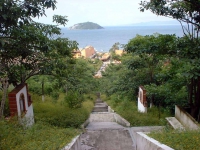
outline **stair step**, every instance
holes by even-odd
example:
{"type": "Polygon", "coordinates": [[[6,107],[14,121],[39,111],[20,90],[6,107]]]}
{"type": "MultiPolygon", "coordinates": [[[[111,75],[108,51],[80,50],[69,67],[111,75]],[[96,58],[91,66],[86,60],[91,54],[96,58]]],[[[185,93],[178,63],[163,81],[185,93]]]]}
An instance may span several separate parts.
{"type": "Polygon", "coordinates": [[[95,103],[95,105],[106,105],[107,107],[107,104],[103,102],[99,103],[95,103]]]}
{"type": "Polygon", "coordinates": [[[100,108],[95,108],[95,110],[94,108],[92,112],[108,112],[108,109],[102,108],[104,109],[100,108]]]}
{"type": "Polygon", "coordinates": [[[167,117],[166,119],[171,126],[175,129],[179,129],[184,130],[185,129],[181,123],[174,117],[167,117]]]}
{"type": "Polygon", "coordinates": [[[102,101],[97,101],[94,103],[105,103],[102,101]]]}
{"type": "Polygon", "coordinates": [[[92,109],[97,110],[102,110],[100,109],[104,110],[108,110],[108,108],[106,107],[95,107],[92,109]]]}
{"type": "Polygon", "coordinates": [[[109,107],[105,104],[97,104],[93,107],[109,107]]]}

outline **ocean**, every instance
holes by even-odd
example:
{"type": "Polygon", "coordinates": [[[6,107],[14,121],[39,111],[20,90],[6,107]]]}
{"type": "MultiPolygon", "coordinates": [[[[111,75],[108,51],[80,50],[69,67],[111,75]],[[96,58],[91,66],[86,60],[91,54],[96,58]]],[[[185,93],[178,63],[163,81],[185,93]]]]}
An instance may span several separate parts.
{"type": "Polygon", "coordinates": [[[134,38],[137,34],[142,35],[151,35],[155,33],[166,34],[175,34],[180,37],[183,36],[183,33],[180,25],[165,25],[161,26],[120,26],[108,27],[104,27],[104,29],[88,30],[70,30],[67,28],[62,28],[61,33],[62,31],[62,33],[61,37],[65,38],[69,38],[70,40],[74,40],[78,42],[79,43],[78,48],[83,48],[89,45],[94,47],[96,51],[103,52],[108,52],[110,48],[111,48],[113,44],[118,42],[123,45],[128,43],[130,39],[134,38]]]}

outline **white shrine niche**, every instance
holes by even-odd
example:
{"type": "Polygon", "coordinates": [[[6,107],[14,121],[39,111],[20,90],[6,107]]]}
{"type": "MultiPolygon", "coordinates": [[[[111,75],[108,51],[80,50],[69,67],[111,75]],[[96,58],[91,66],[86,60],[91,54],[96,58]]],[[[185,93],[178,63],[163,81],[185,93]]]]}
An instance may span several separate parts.
{"type": "Polygon", "coordinates": [[[24,83],[19,85],[8,94],[9,100],[10,112],[11,116],[16,116],[17,114],[19,122],[27,126],[30,126],[34,124],[34,117],[33,108],[32,104],[31,97],[28,92],[28,89],[27,84],[24,83]]]}
{"type": "Polygon", "coordinates": [[[146,91],[143,86],[141,86],[139,87],[138,98],[138,111],[143,113],[147,113],[147,104],[146,95],[146,91]]]}

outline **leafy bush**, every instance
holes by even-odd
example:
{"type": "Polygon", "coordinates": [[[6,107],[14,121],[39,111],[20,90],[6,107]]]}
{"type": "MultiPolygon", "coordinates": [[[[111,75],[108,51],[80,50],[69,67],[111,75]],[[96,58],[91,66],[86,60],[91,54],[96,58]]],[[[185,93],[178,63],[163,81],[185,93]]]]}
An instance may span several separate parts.
{"type": "Polygon", "coordinates": [[[66,103],[67,103],[70,108],[80,108],[83,101],[83,96],[77,92],[69,91],[71,92],[68,92],[65,98],[66,103]]]}

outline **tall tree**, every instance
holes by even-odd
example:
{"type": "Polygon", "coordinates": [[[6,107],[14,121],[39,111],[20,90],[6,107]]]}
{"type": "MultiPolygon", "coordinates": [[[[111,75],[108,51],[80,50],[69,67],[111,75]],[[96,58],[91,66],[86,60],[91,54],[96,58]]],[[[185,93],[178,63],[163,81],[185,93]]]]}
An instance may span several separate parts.
{"type": "Polygon", "coordinates": [[[198,0],[151,0],[150,2],[144,1],[141,2],[141,6],[140,10],[143,11],[146,9],[151,11],[157,15],[169,17],[178,20],[181,24],[185,37],[183,37],[177,40],[177,54],[179,58],[184,60],[186,63],[185,71],[183,74],[188,80],[188,85],[187,83],[188,91],[188,102],[190,105],[191,111],[191,115],[196,118],[200,118],[200,68],[198,67],[200,64],[200,43],[199,39],[200,23],[200,1],[198,0]]]}
{"type": "MultiPolygon", "coordinates": [[[[72,42],[67,39],[55,39],[54,35],[60,35],[60,28],[58,28],[58,25],[47,25],[39,23],[33,21],[32,18],[36,17],[40,17],[46,15],[45,10],[50,8],[54,10],[56,7],[56,0],[1,0],[0,3],[0,70],[0,76],[7,76],[9,83],[11,83],[15,86],[26,81],[29,77],[39,74],[54,74],[55,67],[62,63],[57,60],[64,57],[70,57],[71,50],[77,47],[77,42],[72,42]]],[[[66,16],[54,15],[53,20],[55,22],[64,26],[68,20],[66,16]]]]}
{"type": "Polygon", "coordinates": [[[196,0],[152,0],[149,2],[145,1],[141,1],[140,5],[141,5],[140,9],[143,13],[144,9],[149,10],[153,13],[160,16],[163,16],[175,19],[180,22],[181,25],[184,33],[185,35],[190,37],[191,38],[198,38],[199,34],[200,26],[200,1],[196,0]]]}

